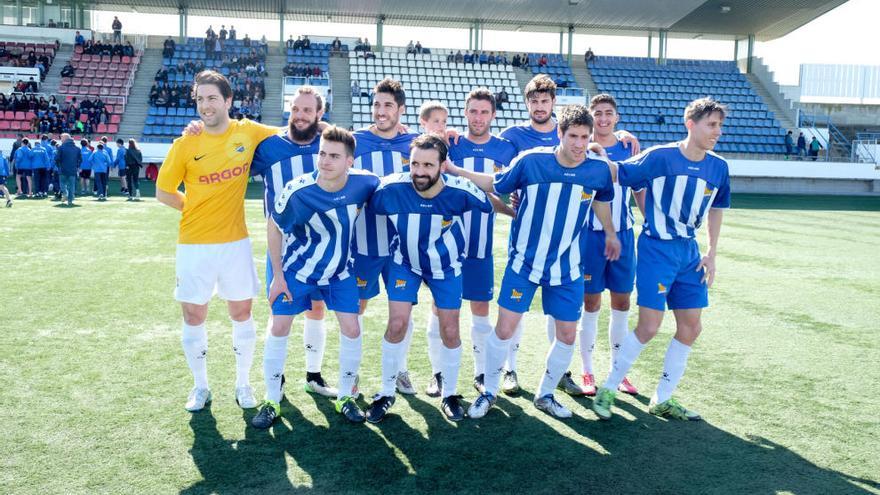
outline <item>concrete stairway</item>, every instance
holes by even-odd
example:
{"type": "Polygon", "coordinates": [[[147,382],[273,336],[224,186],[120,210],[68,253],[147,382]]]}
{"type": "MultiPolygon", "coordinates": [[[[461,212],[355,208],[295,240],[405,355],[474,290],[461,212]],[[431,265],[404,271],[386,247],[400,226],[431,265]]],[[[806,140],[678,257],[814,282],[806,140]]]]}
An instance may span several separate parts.
{"type": "Polygon", "coordinates": [[[73,51],[73,45],[61,45],[49,69],[45,79],[41,85],[40,92],[49,95],[55,94],[57,97],[61,82],[61,71],[72,57],[73,51]]]}
{"type": "Polygon", "coordinates": [[[120,125],[118,136],[124,140],[132,137],[141,141],[149,106],[149,94],[154,81],[154,76],[162,65],[162,48],[153,48],[145,50],[135,74],[133,85],[130,90],[120,125]]]}
{"type": "Polygon", "coordinates": [[[585,89],[587,101],[593,96],[599,93],[599,91],[593,79],[582,58],[573,57],[571,65],[572,74],[579,86],[585,89]]]}
{"type": "Polygon", "coordinates": [[[286,55],[275,53],[278,50],[270,50],[266,58],[266,70],[269,74],[265,79],[266,98],[263,102],[263,109],[262,122],[267,125],[274,126],[286,125],[282,120],[283,114],[286,109],[283,108],[283,86],[282,88],[284,74],[283,70],[286,65],[286,55]]]}
{"type": "MultiPolygon", "coordinates": [[[[797,127],[797,123],[789,116],[790,112],[784,110],[777,104],[776,100],[772,97],[770,92],[754,74],[745,74],[755,91],[767,105],[770,111],[774,113],[775,118],[779,121],[783,128],[794,131],[797,127]]],[[[778,87],[774,89],[778,92],[778,87]]],[[[795,138],[798,132],[795,132],[795,138]]]]}
{"type": "Polygon", "coordinates": [[[338,57],[334,56],[329,58],[329,66],[333,98],[333,106],[329,117],[331,122],[346,129],[352,125],[352,106],[351,89],[350,68],[348,56],[338,57]]]}
{"type": "Polygon", "coordinates": [[[526,86],[530,80],[534,77],[530,70],[520,68],[512,67],[512,69],[515,75],[519,89],[520,89],[520,93],[524,95],[524,91],[526,86]]]}

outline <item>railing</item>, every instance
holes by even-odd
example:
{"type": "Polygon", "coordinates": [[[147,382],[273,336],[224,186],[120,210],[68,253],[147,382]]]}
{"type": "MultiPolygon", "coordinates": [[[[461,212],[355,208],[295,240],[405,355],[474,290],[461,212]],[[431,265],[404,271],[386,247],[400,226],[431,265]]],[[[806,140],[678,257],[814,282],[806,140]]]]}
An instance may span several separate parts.
{"type": "Polygon", "coordinates": [[[852,161],[859,163],[872,163],[879,164],[878,160],[873,151],[880,151],[880,135],[874,134],[875,138],[867,139],[857,139],[853,141],[852,148],[852,161]]]}
{"type": "Polygon", "coordinates": [[[851,142],[843,134],[831,121],[830,116],[817,117],[817,116],[805,113],[799,110],[798,113],[798,127],[806,127],[814,131],[813,135],[819,138],[825,152],[825,161],[829,160],[832,147],[836,145],[842,147],[844,151],[844,155],[850,158],[853,156],[853,147],[851,142]],[[817,124],[821,122],[827,126],[828,134],[827,139],[818,132],[817,124]]]}

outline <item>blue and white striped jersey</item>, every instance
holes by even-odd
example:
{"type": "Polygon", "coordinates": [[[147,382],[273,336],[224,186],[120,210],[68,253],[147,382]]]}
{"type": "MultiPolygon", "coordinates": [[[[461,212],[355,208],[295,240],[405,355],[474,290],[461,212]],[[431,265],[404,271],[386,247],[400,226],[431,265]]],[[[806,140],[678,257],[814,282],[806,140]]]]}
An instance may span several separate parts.
{"type": "Polygon", "coordinates": [[[643,187],[647,189],[645,206],[646,214],[643,233],[651,237],[667,240],[682,238],[694,238],[696,231],[704,221],[709,208],[730,208],[730,182],[727,162],[721,156],[709,151],[701,162],[690,161],[681,153],[678,142],[653,147],[620,164],[618,170],[618,180],[621,185],[636,188],[643,187]]]}
{"type": "MultiPolygon", "coordinates": [[[[630,200],[632,188],[626,186],[622,186],[618,183],[614,183],[614,197],[611,203],[611,213],[614,225],[615,231],[619,232],[632,229],[634,224],[634,219],[630,205],[630,200]]],[[[616,162],[624,161],[632,156],[632,149],[625,146],[623,142],[619,141],[613,146],[605,148],[609,160],[616,162]]],[[[604,230],[601,221],[596,217],[595,212],[591,209],[589,215],[588,228],[597,231],[604,230]]],[[[641,187],[634,190],[641,190],[641,187]]]]}
{"type": "Polygon", "coordinates": [[[510,126],[503,130],[499,136],[511,142],[519,153],[538,147],[555,146],[559,144],[559,139],[556,126],[550,132],[539,132],[532,127],[530,121],[521,124],[510,126]]]}
{"type": "MultiPolygon", "coordinates": [[[[463,137],[459,141],[458,145],[452,145],[449,149],[449,159],[455,164],[467,170],[487,174],[493,174],[507,167],[516,154],[515,148],[509,141],[492,135],[490,140],[483,144],[476,144],[463,137]]],[[[494,212],[469,211],[464,214],[464,222],[466,237],[466,257],[482,259],[491,255],[495,214],[494,212]]]]}
{"type": "Polygon", "coordinates": [[[488,213],[493,208],[484,192],[480,190],[469,180],[457,177],[442,175],[445,186],[438,195],[430,199],[423,198],[415,191],[409,172],[385,177],[369,203],[367,211],[387,216],[392,227],[392,239],[390,247],[394,262],[421,276],[434,279],[446,279],[460,274],[461,261],[465,251],[465,231],[463,221],[463,213],[475,210],[488,213]]]}
{"type": "Polygon", "coordinates": [[[288,135],[288,131],[285,127],[277,134],[266,139],[259,144],[255,151],[250,173],[252,175],[262,175],[264,183],[264,214],[269,217],[271,208],[281,191],[289,181],[316,170],[320,145],[320,132],[309,144],[299,144],[292,141],[288,135]]]}
{"type": "Polygon", "coordinates": [[[573,168],[562,167],[555,158],[556,147],[539,147],[518,155],[509,168],[495,175],[494,189],[497,193],[506,194],[516,190],[521,191],[521,201],[511,227],[509,247],[510,256],[508,264],[511,270],[537,284],[561,285],[582,278],[580,236],[586,224],[592,200],[607,202],[613,198],[613,185],[608,163],[592,153],[584,162],[573,168]]]}
{"type": "Polygon", "coordinates": [[[345,187],[335,192],[327,192],[317,184],[319,171],[305,174],[286,184],[280,191],[272,211],[272,217],[285,235],[282,250],[282,264],[284,271],[292,273],[299,282],[323,285],[335,280],[342,280],[348,277],[351,260],[351,243],[356,217],[379,185],[379,178],[368,172],[350,169],[345,187]]]}
{"type": "MultiPolygon", "coordinates": [[[[419,135],[414,133],[406,134],[400,134],[390,139],[378,137],[366,128],[354,132],[356,144],[354,168],[366,170],[380,177],[409,171],[409,163],[410,143],[419,135]]],[[[366,212],[358,218],[355,228],[354,251],[360,255],[376,257],[390,255],[389,245],[391,238],[391,227],[384,216],[366,212]]]]}

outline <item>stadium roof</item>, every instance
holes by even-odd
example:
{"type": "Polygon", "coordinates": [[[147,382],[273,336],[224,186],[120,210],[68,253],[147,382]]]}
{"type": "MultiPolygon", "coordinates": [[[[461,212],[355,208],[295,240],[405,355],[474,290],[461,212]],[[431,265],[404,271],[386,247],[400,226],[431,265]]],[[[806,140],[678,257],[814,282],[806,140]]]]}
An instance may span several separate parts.
{"type": "Polygon", "coordinates": [[[649,31],[668,30],[670,37],[695,37],[699,35],[708,39],[732,39],[754,34],[759,41],[771,40],[784,35],[846,2],[846,0],[523,0],[252,0],[245,2],[238,0],[104,0],[91,3],[95,10],[133,10],[137,12],[177,14],[179,7],[187,7],[189,15],[201,16],[276,19],[282,11],[286,19],[292,21],[354,23],[373,24],[383,15],[386,25],[424,26],[467,29],[475,19],[482,21],[484,29],[558,32],[572,25],[577,33],[606,34],[643,34],[649,31]]]}

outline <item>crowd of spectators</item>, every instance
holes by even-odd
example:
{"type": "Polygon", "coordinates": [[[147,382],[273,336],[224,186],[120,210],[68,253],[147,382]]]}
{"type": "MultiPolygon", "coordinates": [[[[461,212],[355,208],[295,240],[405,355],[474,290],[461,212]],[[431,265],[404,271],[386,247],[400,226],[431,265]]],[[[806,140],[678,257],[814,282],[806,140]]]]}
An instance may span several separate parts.
{"type": "MultiPolygon", "coordinates": [[[[28,67],[38,69],[41,81],[45,79],[48,70],[51,65],[53,57],[45,53],[38,54],[33,50],[23,50],[0,45],[0,66],[19,67],[27,68],[28,67]]],[[[56,41],[56,49],[60,46],[60,42],[56,41]]]]}
{"type": "MultiPolygon", "coordinates": [[[[493,51],[489,52],[476,50],[462,53],[460,49],[454,54],[450,53],[447,57],[447,62],[487,65],[508,65],[509,63],[507,56],[500,52],[497,54],[493,51]]],[[[421,53],[430,53],[422,51],[421,53]]]]}
{"type": "Polygon", "coordinates": [[[29,123],[30,131],[36,133],[62,133],[67,132],[88,135],[92,135],[99,124],[107,124],[110,120],[110,113],[105,103],[99,98],[92,100],[87,97],[78,103],[76,96],[69,101],[58,102],[54,94],[50,96],[32,94],[26,95],[13,93],[9,98],[4,94],[0,94],[0,111],[29,112],[33,114],[29,123]]]}
{"type": "Polygon", "coordinates": [[[286,76],[308,77],[321,77],[325,75],[320,66],[306,64],[288,63],[283,70],[283,71],[286,76]]]}
{"type": "Polygon", "coordinates": [[[135,49],[129,40],[125,44],[117,43],[113,44],[100,41],[90,40],[85,40],[81,45],[83,54],[107,56],[116,56],[121,57],[123,56],[134,57],[135,53],[135,49]]]}

